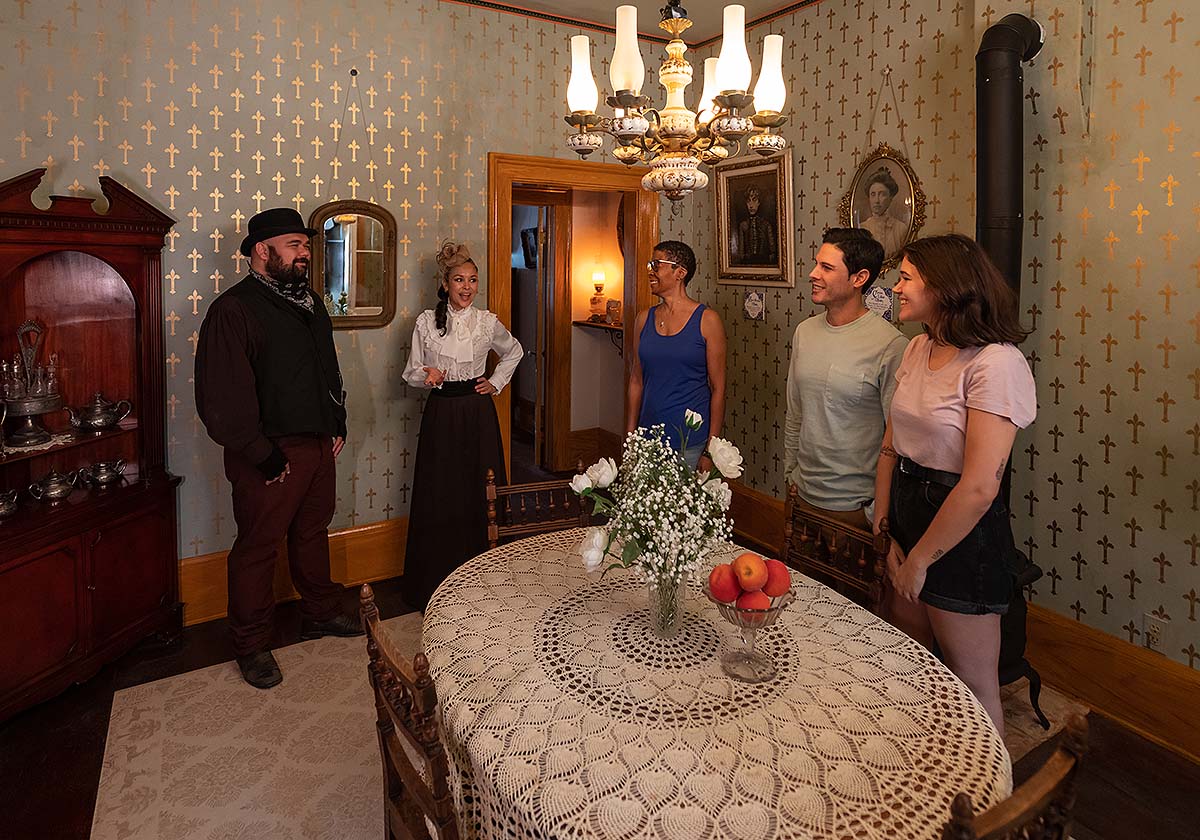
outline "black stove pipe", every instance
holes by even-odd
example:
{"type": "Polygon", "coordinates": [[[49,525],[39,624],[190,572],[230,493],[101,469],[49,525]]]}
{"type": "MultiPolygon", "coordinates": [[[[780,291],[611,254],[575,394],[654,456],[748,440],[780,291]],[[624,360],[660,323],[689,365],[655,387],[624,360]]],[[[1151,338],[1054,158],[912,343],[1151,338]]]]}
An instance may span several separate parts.
{"type": "MultiPolygon", "coordinates": [[[[1035,58],[1044,43],[1044,32],[1041,25],[1022,14],[1009,14],[984,32],[976,58],[977,240],[1019,297],[1021,288],[1024,168],[1023,107],[1023,77],[1021,63],[1035,58]]],[[[1039,578],[1043,572],[1014,546],[1013,570],[1016,575],[1008,612],[1001,618],[1001,645],[998,667],[999,684],[1006,685],[1022,677],[1029,679],[1030,701],[1044,729],[1050,726],[1039,706],[1040,676],[1024,656],[1027,638],[1024,588],[1039,578]]],[[[1002,480],[1001,494],[1007,505],[1011,490],[1011,463],[1002,480]]]]}
{"type": "Polygon", "coordinates": [[[977,99],[976,104],[977,134],[976,138],[977,204],[976,239],[1019,296],[1022,265],[1022,240],[1024,169],[1023,158],[1023,77],[1021,63],[1036,57],[1044,42],[1044,30],[1037,22],[1021,14],[1008,14],[984,32],[976,58],[977,99]]]}

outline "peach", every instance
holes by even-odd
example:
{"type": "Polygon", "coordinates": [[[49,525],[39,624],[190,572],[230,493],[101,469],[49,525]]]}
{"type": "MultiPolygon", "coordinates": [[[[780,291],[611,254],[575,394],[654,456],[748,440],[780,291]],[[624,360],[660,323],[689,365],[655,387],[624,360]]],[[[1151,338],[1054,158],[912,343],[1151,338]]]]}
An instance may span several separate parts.
{"type": "Polygon", "coordinates": [[[763,586],[761,592],[772,598],[781,596],[789,590],[791,582],[789,569],[784,563],[776,559],[766,559],[767,570],[768,574],[767,581],[763,586]]]}
{"type": "Polygon", "coordinates": [[[723,603],[731,603],[735,601],[740,593],[740,588],[733,572],[732,567],[728,564],[721,564],[714,567],[709,576],[709,590],[713,597],[723,603]]]}
{"type": "Polygon", "coordinates": [[[740,609],[750,609],[761,610],[769,608],[771,604],[770,598],[764,593],[760,591],[752,591],[748,592],[744,592],[737,600],[736,606],[740,609]]]}
{"type": "Polygon", "coordinates": [[[731,564],[732,570],[741,589],[745,592],[759,591],[768,580],[768,571],[766,563],[760,555],[750,552],[745,552],[737,557],[731,564]]]}

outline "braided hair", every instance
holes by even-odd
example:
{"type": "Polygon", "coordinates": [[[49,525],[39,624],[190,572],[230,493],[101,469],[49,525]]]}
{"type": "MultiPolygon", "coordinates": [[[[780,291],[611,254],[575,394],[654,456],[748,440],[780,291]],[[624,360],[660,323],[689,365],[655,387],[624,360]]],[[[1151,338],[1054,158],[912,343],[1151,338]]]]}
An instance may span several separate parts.
{"type": "Polygon", "coordinates": [[[438,302],[435,308],[435,325],[440,335],[445,335],[447,328],[447,315],[449,294],[446,285],[452,270],[464,264],[469,263],[478,269],[465,243],[456,243],[447,239],[440,248],[435,258],[438,266],[438,277],[439,281],[437,290],[438,302]]]}

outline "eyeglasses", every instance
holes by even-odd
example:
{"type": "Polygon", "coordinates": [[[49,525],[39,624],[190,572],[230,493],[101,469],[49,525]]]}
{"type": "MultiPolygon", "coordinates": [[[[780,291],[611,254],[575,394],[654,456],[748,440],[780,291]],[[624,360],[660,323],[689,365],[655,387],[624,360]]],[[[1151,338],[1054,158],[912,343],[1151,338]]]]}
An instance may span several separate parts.
{"type": "Polygon", "coordinates": [[[669,264],[675,266],[679,266],[679,262],[663,259],[653,259],[647,262],[647,268],[651,271],[657,271],[660,264],[669,264]]]}

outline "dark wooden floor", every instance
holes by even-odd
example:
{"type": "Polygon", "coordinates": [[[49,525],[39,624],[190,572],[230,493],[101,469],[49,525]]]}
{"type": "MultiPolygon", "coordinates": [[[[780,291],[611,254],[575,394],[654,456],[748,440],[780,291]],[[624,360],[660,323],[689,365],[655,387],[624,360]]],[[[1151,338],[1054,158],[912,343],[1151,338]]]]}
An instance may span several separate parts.
{"type": "MultiPolygon", "coordinates": [[[[223,619],[186,629],[181,644],[173,648],[139,647],[104,669],[91,680],[0,725],[0,840],[88,840],[114,691],[231,660],[227,630],[223,619]]],[[[1091,714],[1088,758],[1082,775],[1073,837],[1077,840],[1200,840],[1200,768],[1099,715],[1091,714]]],[[[299,615],[296,603],[277,608],[273,648],[299,641],[299,615]]],[[[385,581],[374,586],[382,617],[387,618],[410,611],[400,598],[398,581],[385,581]]],[[[1054,748],[1048,741],[1018,762],[1013,771],[1018,784],[1038,768],[1054,748]]],[[[357,591],[346,590],[344,607],[349,612],[357,610],[357,591]]]]}

